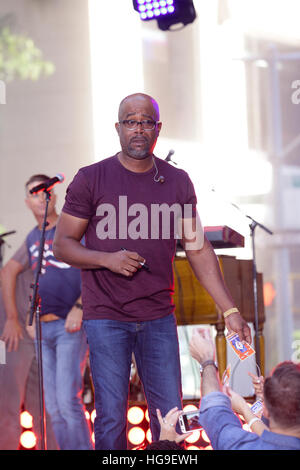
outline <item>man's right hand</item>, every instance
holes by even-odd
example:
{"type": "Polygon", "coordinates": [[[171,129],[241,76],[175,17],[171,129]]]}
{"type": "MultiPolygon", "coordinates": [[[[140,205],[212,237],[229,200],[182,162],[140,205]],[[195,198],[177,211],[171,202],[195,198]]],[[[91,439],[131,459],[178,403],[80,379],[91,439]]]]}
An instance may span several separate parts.
{"type": "Polygon", "coordinates": [[[15,351],[17,351],[19,344],[19,340],[24,338],[23,337],[23,333],[22,328],[18,320],[16,319],[7,319],[5,323],[1,339],[6,343],[8,352],[15,351]]]}
{"type": "Polygon", "coordinates": [[[141,263],[144,263],[146,260],[139,255],[138,253],[125,250],[119,250],[121,251],[110,253],[106,253],[105,258],[106,258],[105,263],[105,267],[113,272],[129,277],[133,276],[142,266],[141,263]]]}

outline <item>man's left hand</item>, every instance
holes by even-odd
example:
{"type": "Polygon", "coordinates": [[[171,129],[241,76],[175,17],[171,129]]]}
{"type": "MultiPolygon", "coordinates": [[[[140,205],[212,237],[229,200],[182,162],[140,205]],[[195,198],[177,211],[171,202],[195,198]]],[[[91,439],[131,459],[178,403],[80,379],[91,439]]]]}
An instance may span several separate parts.
{"type": "Polygon", "coordinates": [[[247,323],[241,315],[242,314],[236,313],[231,313],[225,320],[225,324],[230,334],[234,332],[238,334],[241,341],[245,341],[249,344],[251,344],[251,332],[250,328],[247,323]]]}
{"type": "Polygon", "coordinates": [[[66,318],[65,324],[65,328],[67,332],[72,333],[79,331],[81,328],[82,320],[82,316],[83,314],[82,310],[75,306],[73,306],[73,307],[68,314],[66,318]]]}

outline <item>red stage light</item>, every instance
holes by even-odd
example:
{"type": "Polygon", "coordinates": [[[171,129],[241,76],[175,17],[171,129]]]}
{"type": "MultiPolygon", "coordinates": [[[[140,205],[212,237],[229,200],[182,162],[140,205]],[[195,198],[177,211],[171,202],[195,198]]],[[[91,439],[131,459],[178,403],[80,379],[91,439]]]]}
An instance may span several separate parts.
{"type": "Polygon", "coordinates": [[[22,433],[20,437],[20,442],[21,446],[25,449],[32,449],[36,446],[37,440],[37,439],[35,435],[32,431],[27,430],[22,433]]]}
{"type": "Polygon", "coordinates": [[[188,404],[184,406],[183,409],[184,412],[193,411],[198,409],[196,405],[192,404],[188,404]]]}
{"type": "Polygon", "coordinates": [[[192,434],[185,439],[185,441],[191,444],[192,444],[198,441],[200,437],[200,431],[194,431],[193,434],[192,434]]]}
{"type": "Polygon", "coordinates": [[[27,411],[23,411],[20,415],[20,423],[21,427],[27,429],[31,429],[33,425],[33,419],[32,415],[28,412],[27,411]]]}
{"type": "Polygon", "coordinates": [[[128,433],[128,439],[130,443],[136,446],[141,444],[144,442],[146,435],[144,430],[140,427],[134,426],[136,427],[131,428],[128,433]]]}
{"type": "Polygon", "coordinates": [[[205,442],[210,443],[210,441],[205,431],[203,430],[202,429],[201,434],[202,438],[205,442]]]}
{"type": "Polygon", "coordinates": [[[151,443],[152,441],[152,434],[150,428],[149,428],[146,433],[146,437],[148,442],[151,443]]]}
{"type": "Polygon", "coordinates": [[[94,423],[96,416],[96,410],[95,409],[91,412],[90,419],[91,417],[91,422],[94,423]]]}
{"type": "Polygon", "coordinates": [[[145,416],[144,412],[142,408],[138,406],[134,406],[130,408],[129,408],[127,416],[129,423],[136,425],[141,423],[143,420],[145,416]]]}
{"type": "Polygon", "coordinates": [[[263,289],[264,305],[266,306],[271,306],[274,299],[276,296],[276,291],[274,288],[273,284],[270,282],[265,282],[267,283],[264,283],[263,289]]]}

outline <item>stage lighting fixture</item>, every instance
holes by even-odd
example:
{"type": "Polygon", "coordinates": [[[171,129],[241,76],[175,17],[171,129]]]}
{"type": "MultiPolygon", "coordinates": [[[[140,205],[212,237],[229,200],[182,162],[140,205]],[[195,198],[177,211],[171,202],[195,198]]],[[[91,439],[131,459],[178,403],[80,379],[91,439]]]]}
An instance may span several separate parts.
{"type": "Polygon", "coordinates": [[[193,22],[196,17],[196,12],[193,4],[193,0],[133,0],[133,7],[139,14],[142,21],[156,20],[160,30],[176,30],[181,29],[188,24],[193,22]]]}
{"type": "Polygon", "coordinates": [[[183,409],[184,412],[195,411],[199,408],[196,405],[192,404],[188,404],[184,406],[183,409]]]}
{"type": "Polygon", "coordinates": [[[130,408],[129,408],[127,416],[129,423],[136,425],[141,423],[143,420],[145,416],[144,412],[142,408],[138,406],[134,406],[130,408]]]}
{"type": "Polygon", "coordinates": [[[140,427],[138,426],[134,426],[136,427],[131,428],[128,433],[128,439],[131,444],[136,445],[134,446],[140,445],[144,442],[146,435],[145,431],[140,427]]]}
{"type": "Polygon", "coordinates": [[[152,441],[152,434],[150,429],[149,427],[146,433],[146,438],[149,443],[153,442],[152,441]]]}
{"type": "Polygon", "coordinates": [[[31,429],[33,426],[33,418],[31,414],[25,410],[20,414],[20,424],[22,428],[27,429],[31,429]]]}
{"type": "Polygon", "coordinates": [[[35,435],[32,431],[28,430],[22,433],[20,437],[20,445],[21,445],[23,449],[32,449],[36,446],[37,440],[36,436],[35,435]]]}
{"type": "Polygon", "coordinates": [[[199,431],[195,431],[184,440],[188,443],[193,444],[194,444],[200,439],[201,435],[200,431],[198,430],[199,431]]]}
{"type": "Polygon", "coordinates": [[[90,418],[93,425],[96,417],[96,411],[94,408],[93,410],[90,414],[90,418]]]}

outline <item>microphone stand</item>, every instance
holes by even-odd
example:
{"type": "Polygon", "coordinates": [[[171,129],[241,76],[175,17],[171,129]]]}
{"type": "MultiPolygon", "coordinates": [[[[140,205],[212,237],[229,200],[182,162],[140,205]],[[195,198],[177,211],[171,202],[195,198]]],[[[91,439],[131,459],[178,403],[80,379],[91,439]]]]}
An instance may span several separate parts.
{"type": "Polygon", "coordinates": [[[272,231],[262,224],[258,222],[250,216],[247,215],[245,216],[251,220],[250,226],[249,224],[250,230],[251,241],[252,249],[252,260],[253,258],[252,267],[253,288],[254,296],[254,317],[255,323],[254,321],[255,337],[255,346],[257,362],[261,371],[261,358],[260,343],[258,335],[259,326],[258,325],[258,307],[257,284],[257,271],[256,264],[255,241],[255,230],[257,226],[259,227],[271,235],[273,235],[272,231]]]}
{"type": "MultiPolygon", "coordinates": [[[[272,231],[262,224],[258,222],[250,216],[243,213],[239,206],[234,203],[229,202],[232,206],[239,210],[245,217],[251,220],[250,226],[250,231],[252,251],[252,278],[253,282],[254,304],[254,321],[255,339],[255,343],[256,359],[261,371],[261,357],[260,344],[258,334],[258,324],[259,326],[258,317],[258,307],[257,284],[257,272],[256,261],[255,238],[255,231],[256,227],[259,227],[271,235],[273,235],[272,231]]],[[[216,192],[215,189],[212,189],[213,192],[216,192]]]]}
{"type": "Polygon", "coordinates": [[[29,321],[29,325],[31,326],[33,322],[33,318],[35,313],[36,325],[37,355],[39,387],[40,417],[41,446],[41,450],[46,450],[46,429],[45,408],[43,384],[42,350],[41,341],[41,333],[40,314],[41,300],[38,292],[39,284],[39,277],[41,273],[45,241],[45,231],[48,224],[47,220],[48,206],[51,198],[51,194],[49,190],[45,189],[44,192],[46,196],[46,204],[40,240],[38,261],[37,262],[37,266],[34,283],[32,284],[33,294],[31,298],[31,305],[29,321]]]}

